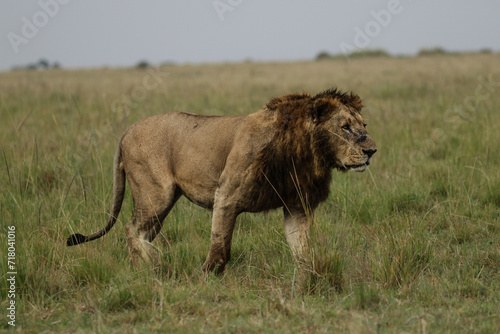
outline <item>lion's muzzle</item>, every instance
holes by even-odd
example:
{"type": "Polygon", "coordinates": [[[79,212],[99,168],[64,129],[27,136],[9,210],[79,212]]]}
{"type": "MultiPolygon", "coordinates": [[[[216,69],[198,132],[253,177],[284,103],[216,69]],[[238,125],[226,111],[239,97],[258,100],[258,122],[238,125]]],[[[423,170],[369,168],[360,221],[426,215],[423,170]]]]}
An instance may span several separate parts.
{"type": "Polygon", "coordinates": [[[352,171],[359,172],[364,172],[367,168],[368,165],[370,165],[372,157],[377,151],[377,149],[373,148],[375,149],[363,149],[362,151],[366,160],[364,162],[360,164],[344,165],[347,169],[352,171]]]}

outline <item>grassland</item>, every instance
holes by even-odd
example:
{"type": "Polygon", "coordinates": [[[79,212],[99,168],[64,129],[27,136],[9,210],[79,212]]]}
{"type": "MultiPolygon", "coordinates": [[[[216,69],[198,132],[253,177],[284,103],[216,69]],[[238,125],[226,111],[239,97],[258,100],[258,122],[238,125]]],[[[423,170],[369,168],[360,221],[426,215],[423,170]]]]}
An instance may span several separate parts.
{"type": "Polygon", "coordinates": [[[28,333],[66,332],[71,333],[210,333],[219,332],[326,333],[339,332],[362,333],[495,333],[500,326],[500,112],[500,54],[482,54],[391,59],[387,58],[265,64],[254,63],[188,66],[167,66],[154,70],[123,69],[27,71],[0,72],[0,250],[0,329],[28,333]],[[379,150],[366,174],[334,172],[330,198],[318,208],[313,227],[314,254],[305,279],[301,279],[284,238],[281,212],[240,215],[233,240],[233,257],[223,277],[204,276],[200,270],[209,247],[210,213],[182,199],[175,207],[155,243],[171,276],[131,269],[123,227],[131,215],[132,201],[128,193],[118,224],[103,240],[71,248],[65,246],[65,237],[74,232],[88,233],[104,226],[111,199],[113,151],[122,132],[132,123],[148,115],[174,110],[208,114],[240,115],[259,110],[272,96],[299,91],[317,92],[333,86],[357,92],[365,101],[365,119],[379,150]],[[16,226],[16,328],[7,325],[7,226],[16,226]]]}

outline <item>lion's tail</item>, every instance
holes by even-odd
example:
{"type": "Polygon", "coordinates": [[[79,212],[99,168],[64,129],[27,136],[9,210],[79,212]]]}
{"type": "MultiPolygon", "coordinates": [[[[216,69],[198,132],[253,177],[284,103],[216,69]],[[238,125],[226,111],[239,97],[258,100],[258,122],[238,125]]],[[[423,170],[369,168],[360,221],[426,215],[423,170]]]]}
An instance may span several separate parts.
{"type": "Polygon", "coordinates": [[[121,139],[117,148],[114,159],[114,172],[113,195],[113,202],[111,211],[105,227],[99,231],[89,236],[85,236],[81,234],[76,233],[68,237],[66,244],[68,246],[72,246],[76,245],[97,239],[103,236],[108,232],[109,232],[114,225],[121,209],[125,191],[125,173],[121,166],[122,159],[121,144],[121,139]]]}

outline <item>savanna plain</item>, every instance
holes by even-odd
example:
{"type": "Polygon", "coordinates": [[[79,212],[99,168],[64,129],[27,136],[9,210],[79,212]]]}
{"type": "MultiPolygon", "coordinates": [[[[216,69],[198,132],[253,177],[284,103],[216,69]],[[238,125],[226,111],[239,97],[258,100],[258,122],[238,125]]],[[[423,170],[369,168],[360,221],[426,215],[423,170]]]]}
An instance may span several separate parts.
{"type": "Polygon", "coordinates": [[[500,327],[500,54],[462,54],[404,58],[359,58],[287,63],[252,63],[209,65],[167,65],[145,69],[45,70],[19,70],[0,73],[0,277],[0,330],[28,333],[250,333],[254,332],[291,333],[495,333],[500,327]],[[364,99],[363,115],[378,149],[368,170],[363,173],[333,171],[330,198],[318,208],[312,222],[310,260],[299,269],[284,238],[281,210],[239,216],[235,229],[232,257],[223,276],[206,275],[200,270],[209,248],[211,214],[183,198],[177,203],[153,244],[161,254],[162,270],[135,270],[130,265],[124,228],[132,212],[132,199],[128,192],[117,224],[104,238],[78,246],[66,247],[66,236],[76,232],[88,234],[104,226],[111,203],[113,154],[122,132],[134,122],[147,116],[170,111],[183,111],[209,115],[244,115],[258,110],[274,96],[295,92],[317,93],[331,87],[353,91],[364,99]],[[9,225],[16,227],[16,327],[8,326],[7,238],[9,225]]]}

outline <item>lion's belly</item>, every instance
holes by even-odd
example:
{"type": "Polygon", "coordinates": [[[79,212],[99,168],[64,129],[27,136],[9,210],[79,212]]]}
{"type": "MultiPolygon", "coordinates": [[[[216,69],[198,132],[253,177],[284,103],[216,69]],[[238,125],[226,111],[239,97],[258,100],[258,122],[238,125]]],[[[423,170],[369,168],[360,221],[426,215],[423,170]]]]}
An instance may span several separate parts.
{"type": "Polygon", "coordinates": [[[198,179],[185,178],[181,176],[176,176],[176,183],[179,189],[181,190],[183,195],[192,202],[204,208],[211,210],[213,208],[215,192],[218,183],[213,181],[206,178],[199,177],[198,179]]]}

